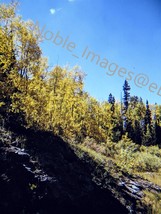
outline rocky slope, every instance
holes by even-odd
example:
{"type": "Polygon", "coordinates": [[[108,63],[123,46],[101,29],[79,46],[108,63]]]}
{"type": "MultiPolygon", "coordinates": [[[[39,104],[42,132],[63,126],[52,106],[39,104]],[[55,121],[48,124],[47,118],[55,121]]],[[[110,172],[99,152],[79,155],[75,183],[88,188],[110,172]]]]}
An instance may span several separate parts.
{"type": "Polygon", "coordinates": [[[26,131],[18,129],[13,132],[8,132],[2,127],[0,131],[1,136],[0,141],[0,209],[2,214],[33,213],[51,214],[68,213],[103,213],[128,213],[127,209],[116,199],[111,194],[109,190],[100,188],[92,179],[91,169],[77,157],[69,146],[59,138],[54,136],[50,133],[35,132],[30,130],[26,131]]]}
{"type": "Polygon", "coordinates": [[[116,167],[109,161],[108,166],[109,170],[105,170],[103,164],[98,164],[89,157],[87,153],[82,153],[80,158],[78,152],[70,146],[59,137],[55,137],[52,133],[29,130],[16,126],[12,126],[11,131],[1,126],[0,131],[0,210],[2,214],[17,214],[21,213],[28,214],[48,214],[75,213],[79,214],[86,213],[91,214],[124,213],[147,213],[147,208],[142,202],[143,190],[148,189],[152,191],[161,192],[160,188],[148,182],[137,177],[130,177],[129,175],[113,176],[109,171],[116,167]]]}

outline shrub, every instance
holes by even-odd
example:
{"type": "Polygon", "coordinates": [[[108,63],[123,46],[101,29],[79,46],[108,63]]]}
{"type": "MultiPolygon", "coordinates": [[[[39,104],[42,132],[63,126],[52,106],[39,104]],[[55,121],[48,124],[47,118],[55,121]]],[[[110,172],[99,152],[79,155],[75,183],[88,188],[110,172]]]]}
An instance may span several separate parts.
{"type": "Polygon", "coordinates": [[[83,145],[89,148],[93,147],[91,146],[94,145],[96,144],[96,140],[93,138],[91,138],[88,136],[84,139],[83,144],[83,145]]]}
{"type": "Polygon", "coordinates": [[[147,171],[150,172],[155,172],[159,170],[160,167],[161,169],[161,159],[155,155],[151,154],[147,152],[137,152],[135,155],[135,165],[134,163],[135,170],[143,172],[147,171]]]}
{"type": "Polygon", "coordinates": [[[146,152],[161,158],[161,149],[159,149],[158,145],[156,146],[148,146],[150,147],[142,146],[140,148],[141,153],[142,152],[146,152]]]}
{"type": "Polygon", "coordinates": [[[114,157],[115,153],[116,153],[115,148],[115,143],[111,141],[108,139],[105,145],[105,152],[106,156],[110,157],[114,157]]]}
{"type": "Polygon", "coordinates": [[[139,147],[139,146],[134,143],[133,142],[132,140],[127,137],[127,133],[126,135],[123,135],[122,139],[116,144],[115,145],[115,150],[119,153],[120,150],[126,150],[126,152],[134,152],[138,151],[139,147]]]}

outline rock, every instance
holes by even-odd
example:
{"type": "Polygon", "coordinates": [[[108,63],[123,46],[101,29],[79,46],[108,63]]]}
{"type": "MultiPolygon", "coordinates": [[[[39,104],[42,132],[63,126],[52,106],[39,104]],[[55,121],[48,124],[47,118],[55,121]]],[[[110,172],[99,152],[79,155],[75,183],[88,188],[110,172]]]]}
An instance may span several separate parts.
{"type": "Polygon", "coordinates": [[[59,138],[53,136],[49,138],[52,142],[51,144],[48,139],[48,135],[41,133],[30,133],[30,135],[26,134],[26,147],[23,149],[20,148],[21,142],[13,145],[1,145],[0,150],[0,212],[3,214],[17,214],[21,213],[26,214],[48,214],[57,213],[55,214],[68,213],[72,214],[93,213],[106,214],[108,209],[108,213],[127,213],[127,209],[116,199],[112,196],[111,192],[105,189],[104,190],[98,187],[92,179],[91,170],[88,165],[84,164],[75,154],[73,150],[63,141],[59,138]]]}
{"type": "Polygon", "coordinates": [[[30,158],[29,154],[23,151],[25,150],[17,147],[11,146],[10,146],[8,147],[3,148],[7,156],[7,158],[12,159],[16,162],[29,162],[30,158]]]}

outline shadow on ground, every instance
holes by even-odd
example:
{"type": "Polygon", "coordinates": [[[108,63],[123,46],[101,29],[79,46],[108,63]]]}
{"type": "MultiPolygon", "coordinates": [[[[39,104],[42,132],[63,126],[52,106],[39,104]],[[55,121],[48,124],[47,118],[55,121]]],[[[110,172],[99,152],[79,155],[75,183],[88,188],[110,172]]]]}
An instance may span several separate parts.
{"type": "Polygon", "coordinates": [[[0,213],[3,214],[20,214],[18,213],[27,214],[57,214],[61,213],[78,214],[96,214],[115,214],[128,213],[126,209],[113,197],[110,191],[101,188],[92,181],[91,170],[89,166],[85,164],[78,158],[70,147],[60,137],[55,137],[52,133],[46,132],[36,132],[32,130],[26,130],[20,127],[13,126],[12,129],[12,133],[5,130],[1,130],[0,151],[0,213]],[[4,139],[5,135],[9,144],[7,146],[4,139]]]}

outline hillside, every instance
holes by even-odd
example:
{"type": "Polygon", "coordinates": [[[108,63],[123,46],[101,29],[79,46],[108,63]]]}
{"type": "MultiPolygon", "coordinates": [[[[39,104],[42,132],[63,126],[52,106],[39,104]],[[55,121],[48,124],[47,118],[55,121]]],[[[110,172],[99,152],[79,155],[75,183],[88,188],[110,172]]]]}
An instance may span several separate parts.
{"type": "Polygon", "coordinates": [[[0,203],[1,213],[7,214],[12,213],[66,213],[67,209],[69,213],[93,213],[98,212],[103,214],[108,212],[111,213],[128,213],[125,207],[116,199],[112,195],[109,190],[100,188],[93,180],[91,173],[94,169],[90,168],[90,165],[84,163],[77,157],[72,149],[60,137],[55,137],[52,133],[29,130],[18,129],[13,131],[10,131],[1,126],[0,131],[1,136],[0,141],[0,187],[1,191],[0,198],[0,203]]]}
{"type": "Polygon", "coordinates": [[[14,122],[10,122],[6,124],[3,119],[3,124],[0,129],[1,136],[0,141],[0,151],[1,155],[0,168],[0,186],[1,188],[0,205],[2,213],[54,213],[66,213],[66,209],[72,213],[108,213],[123,213],[146,213],[151,208],[143,201],[144,195],[144,191],[148,190],[156,194],[161,192],[160,187],[138,177],[131,176],[127,173],[123,173],[112,161],[101,161],[89,155],[89,152],[84,151],[77,146],[73,147],[69,143],[65,142],[59,137],[55,136],[50,132],[35,131],[31,129],[25,129],[14,122]]]}
{"type": "Polygon", "coordinates": [[[40,29],[30,20],[25,22],[17,11],[17,4],[12,2],[11,4],[0,4],[0,122],[0,212],[5,213],[47,214],[54,213],[99,213],[127,213],[154,213],[161,214],[161,105],[155,104],[150,104],[147,99],[145,104],[140,96],[131,96],[131,88],[129,83],[126,79],[123,84],[123,91],[120,102],[116,100],[111,92],[105,101],[100,102],[84,90],[84,83],[85,73],[77,66],[70,68],[60,66],[50,67],[40,48],[40,29]]]}

